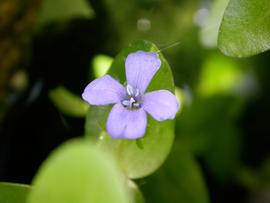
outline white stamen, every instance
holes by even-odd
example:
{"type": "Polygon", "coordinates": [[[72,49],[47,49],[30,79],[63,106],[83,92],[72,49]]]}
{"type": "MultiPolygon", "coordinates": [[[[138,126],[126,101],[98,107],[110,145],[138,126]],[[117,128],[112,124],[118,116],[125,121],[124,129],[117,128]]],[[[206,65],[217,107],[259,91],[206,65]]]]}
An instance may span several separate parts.
{"type": "Polygon", "coordinates": [[[132,104],[136,102],[134,98],[132,96],[130,99],[130,103],[132,104]]]}
{"type": "Polygon", "coordinates": [[[124,106],[130,106],[130,101],[126,100],[123,100],[122,103],[124,106]]]}
{"type": "Polygon", "coordinates": [[[140,96],[140,92],[139,89],[135,88],[132,86],[128,84],[126,88],[128,96],[129,97],[125,100],[124,100],[121,102],[123,106],[127,108],[132,109],[135,107],[135,108],[139,108],[140,107],[140,103],[137,101],[140,96]]]}
{"type": "Polygon", "coordinates": [[[136,102],[137,103],[133,103],[133,106],[137,108],[140,107],[140,104],[136,102]]]}
{"type": "Polygon", "coordinates": [[[135,97],[138,97],[140,93],[139,90],[139,89],[134,90],[137,91],[135,93],[135,97]]]}
{"type": "Polygon", "coordinates": [[[126,90],[127,88],[127,92],[129,96],[132,96],[134,93],[134,88],[130,85],[128,83],[126,90]]]}

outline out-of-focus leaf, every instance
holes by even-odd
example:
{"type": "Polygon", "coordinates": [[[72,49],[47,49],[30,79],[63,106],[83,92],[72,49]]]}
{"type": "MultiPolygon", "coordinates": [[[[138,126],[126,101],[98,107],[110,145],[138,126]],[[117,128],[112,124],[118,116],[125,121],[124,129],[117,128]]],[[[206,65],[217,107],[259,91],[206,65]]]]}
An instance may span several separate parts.
{"type": "Polygon", "coordinates": [[[87,113],[89,106],[86,102],[85,102],[78,96],[73,94],[63,87],[61,86],[58,87],[54,89],[49,92],[49,97],[54,105],[62,112],[67,115],[77,117],[84,117],[87,113]]]}
{"type": "Polygon", "coordinates": [[[233,124],[224,122],[225,123],[212,123],[215,127],[208,128],[210,129],[204,132],[206,136],[208,136],[209,141],[208,146],[206,150],[202,155],[206,161],[209,171],[220,181],[225,182],[229,179],[234,177],[235,170],[237,169],[240,161],[241,144],[241,140],[238,132],[236,128],[233,124]]]}
{"type": "Polygon", "coordinates": [[[73,140],[61,146],[51,154],[39,170],[33,182],[33,187],[29,195],[28,203],[84,203],[88,202],[109,203],[126,203],[130,202],[130,195],[126,185],[126,179],[122,175],[113,158],[107,154],[98,149],[93,145],[85,141],[79,140],[73,140]]]}
{"type": "Polygon", "coordinates": [[[93,68],[95,77],[97,78],[102,76],[106,74],[108,71],[113,61],[113,58],[109,56],[105,55],[98,55],[94,57],[92,63],[93,68]]]}
{"type": "Polygon", "coordinates": [[[264,187],[269,187],[270,185],[270,158],[269,158],[265,160],[264,161],[261,167],[260,174],[260,178],[261,182],[264,187]]]}
{"type": "Polygon", "coordinates": [[[28,185],[19,184],[9,183],[0,183],[0,202],[3,203],[24,203],[26,202],[26,198],[29,192],[30,188],[28,185]]]}
{"type": "Polygon", "coordinates": [[[190,152],[185,149],[184,145],[175,142],[173,149],[171,153],[163,166],[154,174],[145,180],[146,183],[141,187],[146,200],[146,202],[165,203],[169,202],[172,203],[209,203],[208,193],[199,167],[190,152]]]}
{"type": "Polygon", "coordinates": [[[43,0],[42,3],[38,18],[38,26],[40,27],[49,23],[57,21],[69,20],[73,18],[84,17],[82,18],[87,18],[89,19],[93,17],[94,13],[88,1],[86,0],[43,0]]]}
{"type": "Polygon", "coordinates": [[[178,140],[185,146],[198,156],[204,159],[207,164],[208,169],[219,181],[226,181],[233,177],[235,172],[234,170],[238,165],[242,148],[241,147],[241,136],[235,125],[235,123],[243,109],[244,103],[242,99],[231,95],[218,95],[218,94],[210,97],[194,98],[192,105],[188,108],[184,108],[181,115],[181,119],[177,119],[177,128],[178,140]],[[219,115],[218,120],[217,115],[219,115]]]}
{"type": "Polygon", "coordinates": [[[270,0],[230,0],[229,4],[225,11],[219,34],[218,45],[221,51],[225,54],[230,56],[239,57],[245,57],[257,54],[265,51],[270,48],[270,0]]]}
{"type": "MultiPolygon", "coordinates": [[[[170,150],[174,137],[174,121],[171,120],[162,122],[158,122],[149,116],[148,117],[148,122],[146,134],[139,142],[142,147],[138,147],[137,140],[116,139],[112,139],[105,133],[106,115],[108,112],[108,108],[91,107],[87,116],[86,127],[86,135],[92,137],[97,135],[96,132],[100,132],[101,138],[98,144],[101,148],[110,149],[114,153],[117,158],[119,163],[123,170],[129,178],[140,178],[148,175],[155,171],[165,160],[170,150]],[[94,127],[93,123],[98,123],[94,127]],[[92,127],[87,127],[88,125],[92,127]]],[[[121,52],[116,57],[108,73],[123,83],[125,82],[125,69],[124,65],[125,59],[129,53],[141,50],[155,52],[159,54],[162,63],[160,68],[149,85],[147,91],[162,89],[166,89],[172,92],[174,91],[174,84],[172,74],[169,66],[162,54],[158,52],[158,48],[153,44],[147,41],[137,41],[121,52]]]]}
{"type": "Polygon", "coordinates": [[[214,0],[209,11],[209,13],[204,23],[200,32],[200,40],[203,45],[207,47],[215,47],[217,46],[218,34],[219,29],[222,19],[224,12],[229,1],[230,0],[214,0]]]}
{"type": "Polygon", "coordinates": [[[216,94],[222,95],[223,94],[232,94],[237,93],[237,91],[242,84],[244,79],[244,75],[242,70],[237,63],[237,62],[230,58],[222,55],[217,54],[213,54],[208,57],[203,64],[199,82],[198,89],[200,96],[212,96],[216,94]]]}
{"type": "Polygon", "coordinates": [[[248,168],[247,166],[243,166],[239,168],[238,172],[236,175],[238,182],[243,186],[253,192],[263,191],[264,190],[270,187],[270,159],[268,158],[262,162],[262,163],[261,167],[257,170],[256,170],[253,168],[248,168]]]}
{"type": "Polygon", "coordinates": [[[143,203],[145,202],[144,199],[143,195],[140,190],[136,184],[136,183],[131,180],[129,180],[128,185],[128,186],[131,191],[133,198],[133,199],[132,203],[143,203]]]}
{"type": "Polygon", "coordinates": [[[185,93],[184,90],[180,89],[182,88],[176,87],[175,90],[175,94],[180,105],[180,109],[179,107],[177,114],[179,115],[179,114],[182,110],[184,105],[185,99],[184,101],[185,97],[185,93]]]}
{"type": "Polygon", "coordinates": [[[236,179],[239,183],[240,184],[251,191],[257,191],[260,186],[260,181],[259,174],[253,169],[243,166],[241,166],[237,171],[236,175],[236,179]]]}
{"type": "Polygon", "coordinates": [[[40,5],[40,1],[34,0],[1,0],[0,3],[0,69],[0,117],[5,113],[5,109],[7,109],[6,100],[9,94],[17,90],[13,86],[9,86],[10,80],[13,76],[16,71],[21,70],[25,70],[27,65],[23,62],[28,59],[31,42],[31,38],[33,34],[33,29],[35,24],[36,18],[40,5]],[[3,108],[1,107],[6,106],[3,108]]]}

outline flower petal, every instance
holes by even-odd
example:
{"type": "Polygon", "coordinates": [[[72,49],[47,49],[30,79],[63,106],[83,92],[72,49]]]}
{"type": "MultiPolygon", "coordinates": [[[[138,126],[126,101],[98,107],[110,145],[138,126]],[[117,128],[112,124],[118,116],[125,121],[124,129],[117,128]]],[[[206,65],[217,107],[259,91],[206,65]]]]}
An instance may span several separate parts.
{"type": "Polygon", "coordinates": [[[125,98],[126,92],[125,88],[119,82],[108,75],[106,75],[93,81],[89,84],[87,86],[84,91],[82,95],[83,99],[92,105],[106,105],[116,103],[125,98]]]}
{"type": "Polygon", "coordinates": [[[155,74],[159,68],[161,64],[161,62],[157,54],[153,52],[151,52],[137,51],[137,52],[129,54],[126,59],[125,63],[126,75],[127,83],[135,88],[139,89],[141,94],[143,94],[147,88],[152,78],[155,74]]]}
{"type": "Polygon", "coordinates": [[[147,93],[143,96],[142,108],[147,112],[155,119],[159,121],[161,121],[169,119],[174,119],[179,107],[179,104],[177,100],[175,95],[174,95],[170,92],[166,90],[157,90],[159,91],[155,91],[147,93]]]}
{"type": "Polygon", "coordinates": [[[147,122],[147,117],[146,113],[142,108],[135,110],[128,110],[123,107],[122,104],[118,103],[113,106],[113,107],[109,114],[107,121],[106,127],[108,132],[112,138],[119,138],[136,139],[140,137],[144,136],[146,128],[147,122]]]}

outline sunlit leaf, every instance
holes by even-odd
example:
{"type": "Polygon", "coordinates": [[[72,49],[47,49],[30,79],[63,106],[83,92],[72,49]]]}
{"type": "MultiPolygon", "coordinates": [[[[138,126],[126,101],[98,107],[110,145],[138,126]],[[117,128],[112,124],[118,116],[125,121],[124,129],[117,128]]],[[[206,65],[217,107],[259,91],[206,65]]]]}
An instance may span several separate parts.
{"type": "Polygon", "coordinates": [[[185,94],[184,90],[180,89],[182,88],[176,87],[175,88],[175,94],[179,103],[180,104],[181,104],[179,109],[177,113],[179,115],[183,108],[185,100],[185,94]]]}
{"type": "MultiPolygon", "coordinates": [[[[146,135],[139,141],[140,145],[138,145],[138,141],[134,140],[118,139],[111,139],[105,132],[106,115],[109,109],[102,107],[91,107],[87,116],[86,127],[86,136],[94,137],[98,131],[100,136],[99,147],[111,150],[116,156],[121,167],[128,177],[133,178],[139,178],[150,174],[156,170],[165,160],[170,150],[174,137],[174,121],[157,122],[157,121],[148,116],[148,123],[146,135]]],[[[123,83],[125,82],[125,74],[124,61],[128,54],[140,50],[158,52],[157,47],[151,43],[146,41],[139,41],[132,44],[117,55],[108,73],[123,83]]],[[[154,77],[147,90],[148,91],[163,89],[174,91],[174,86],[172,74],[169,65],[160,52],[159,54],[162,64],[159,70],[154,77]]]]}
{"type": "Polygon", "coordinates": [[[54,89],[49,92],[49,97],[54,105],[56,106],[58,110],[67,115],[77,117],[84,117],[87,113],[89,106],[89,105],[85,102],[78,96],[72,93],[65,88],[61,86],[58,87],[54,89]]]}
{"type": "Polygon", "coordinates": [[[109,56],[105,55],[98,55],[94,57],[92,63],[93,68],[95,77],[97,77],[97,78],[102,76],[106,74],[108,71],[113,61],[113,58],[109,56]]]}
{"type": "Polygon", "coordinates": [[[145,184],[141,187],[145,196],[146,202],[165,203],[169,202],[172,203],[209,203],[208,193],[199,167],[192,155],[185,148],[185,146],[179,143],[175,143],[173,149],[165,163],[157,172],[145,180],[145,184]]]}
{"type": "Polygon", "coordinates": [[[225,11],[219,34],[218,45],[221,51],[225,54],[230,56],[239,57],[245,57],[257,54],[265,51],[270,48],[270,0],[230,0],[227,8],[225,11]]]}
{"type": "Polygon", "coordinates": [[[4,182],[0,183],[0,202],[3,203],[24,203],[26,202],[26,198],[29,192],[30,188],[28,185],[21,184],[7,183],[2,183],[4,182]]]}
{"type": "Polygon", "coordinates": [[[198,87],[199,94],[202,96],[211,96],[215,94],[229,94],[236,93],[238,88],[241,86],[244,79],[244,75],[243,72],[239,66],[234,60],[228,57],[221,55],[217,54],[213,54],[208,57],[203,64],[198,87]]]}
{"type": "Polygon", "coordinates": [[[29,196],[28,203],[84,203],[88,202],[109,203],[128,203],[130,199],[129,192],[126,186],[126,180],[119,169],[111,156],[99,150],[93,145],[87,142],[80,140],[73,140],[61,146],[51,154],[47,160],[42,165],[33,181],[33,187],[29,196]]]}

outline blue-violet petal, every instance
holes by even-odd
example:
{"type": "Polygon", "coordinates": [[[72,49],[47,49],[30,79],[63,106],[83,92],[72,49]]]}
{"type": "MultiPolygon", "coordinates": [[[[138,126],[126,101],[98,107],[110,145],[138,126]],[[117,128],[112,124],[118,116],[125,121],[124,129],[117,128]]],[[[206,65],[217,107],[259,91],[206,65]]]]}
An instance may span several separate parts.
{"type": "Polygon", "coordinates": [[[118,81],[114,79],[110,76],[106,75],[93,81],[89,84],[87,86],[84,91],[82,95],[83,99],[92,105],[104,105],[113,104],[118,102],[122,100],[126,97],[126,90],[123,85],[121,85],[118,81]]]}
{"type": "Polygon", "coordinates": [[[157,54],[153,52],[150,52],[138,51],[128,55],[125,62],[126,75],[127,83],[133,87],[139,89],[141,94],[143,94],[144,93],[153,77],[159,68],[161,64],[161,62],[157,54]]]}
{"type": "Polygon", "coordinates": [[[129,110],[123,107],[121,103],[116,103],[113,107],[109,114],[107,121],[106,127],[108,132],[112,138],[117,138],[136,139],[142,137],[145,133],[147,122],[147,117],[146,113],[142,108],[135,110],[129,110]]]}
{"type": "Polygon", "coordinates": [[[147,93],[143,96],[142,108],[148,113],[155,119],[159,121],[161,121],[169,119],[174,119],[179,107],[179,104],[176,98],[177,97],[167,90],[157,90],[159,91],[155,91],[147,93]]]}

